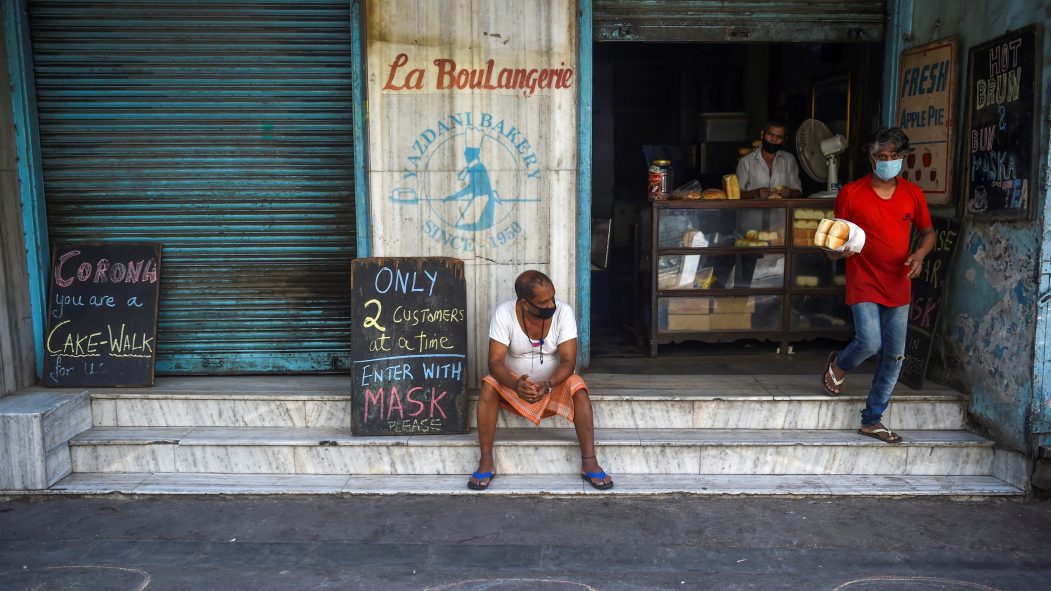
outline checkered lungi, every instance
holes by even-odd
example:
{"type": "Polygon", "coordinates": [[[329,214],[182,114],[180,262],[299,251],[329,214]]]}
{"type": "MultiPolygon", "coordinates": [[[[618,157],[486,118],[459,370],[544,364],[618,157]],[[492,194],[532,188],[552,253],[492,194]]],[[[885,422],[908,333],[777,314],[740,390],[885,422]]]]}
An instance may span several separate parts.
{"type": "Polygon", "coordinates": [[[501,397],[500,402],[501,407],[510,412],[517,414],[538,425],[543,418],[558,415],[562,416],[571,422],[574,420],[574,407],[572,398],[575,393],[582,389],[586,390],[587,386],[580,376],[573,374],[563,382],[553,387],[550,393],[546,394],[536,402],[531,404],[520,398],[512,388],[502,385],[489,374],[482,379],[497,390],[501,397]]]}

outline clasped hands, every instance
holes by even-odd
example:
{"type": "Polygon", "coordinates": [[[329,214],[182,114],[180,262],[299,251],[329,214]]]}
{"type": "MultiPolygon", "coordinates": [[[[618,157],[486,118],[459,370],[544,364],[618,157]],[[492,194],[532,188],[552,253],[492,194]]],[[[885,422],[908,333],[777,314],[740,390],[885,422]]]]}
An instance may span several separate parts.
{"type": "Polygon", "coordinates": [[[514,389],[520,398],[529,403],[534,403],[538,401],[545,395],[551,391],[552,387],[551,382],[547,380],[538,383],[529,380],[527,374],[519,377],[514,385],[514,389]]]}

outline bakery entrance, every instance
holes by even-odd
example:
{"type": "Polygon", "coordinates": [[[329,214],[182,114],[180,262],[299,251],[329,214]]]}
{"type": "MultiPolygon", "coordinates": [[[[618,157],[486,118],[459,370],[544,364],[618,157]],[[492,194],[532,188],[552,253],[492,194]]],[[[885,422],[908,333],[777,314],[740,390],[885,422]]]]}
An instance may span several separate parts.
{"type": "Polygon", "coordinates": [[[829,341],[846,341],[852,333],[849,309],[843,303],[844,270],[812,244],[819,221],[832,213],[836,186],[869,172],[861,146],[877,126],[880,114],[883,43],[692,43],[598,42],[593,45],[593,237],[591,315],[593,360],[654,356],[742,355],[747,352],[784,353],[812,349],[828,350],[829,341]],[[784,135],[775,163],[791,158],[795,177],[791,183],[771,168],[762,179],[741,160],[755,159],[772,127],[784,135]],[[660,196],[651,195],[651,167],[664,159],[666,191],[660,196]]]}

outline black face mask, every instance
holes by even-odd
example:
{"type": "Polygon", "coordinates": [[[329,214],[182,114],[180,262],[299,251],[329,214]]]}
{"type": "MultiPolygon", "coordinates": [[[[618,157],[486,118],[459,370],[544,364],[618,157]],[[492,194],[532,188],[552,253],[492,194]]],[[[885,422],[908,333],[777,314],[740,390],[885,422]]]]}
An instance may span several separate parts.
{"type": "Polygon", "coordinates": [[[556,311],[557,306],[553,306],[549,308],[543,308],[530,304],[536,310],[529,312],[540,319],[549,319],[553,317],[556,311]]]}
{"type": "Polygon", "coordinates": [[[783,148],[783,144],[776,144],[763,140],[762,143],[763,150],[769,153],[775,154],[783,148]]]}

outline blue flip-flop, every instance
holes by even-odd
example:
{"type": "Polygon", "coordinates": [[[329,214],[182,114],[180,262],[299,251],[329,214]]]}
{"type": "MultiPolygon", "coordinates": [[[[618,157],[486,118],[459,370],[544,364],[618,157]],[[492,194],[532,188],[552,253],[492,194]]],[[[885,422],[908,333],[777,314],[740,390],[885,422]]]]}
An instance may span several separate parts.
{"type": "Polygon", "coordinates": [[[612,480],[608,483],[598,484],[594,483],[594,479],[604,480],[608,474],[603,470],[582,474],[580,475],[586,481],[594,488],[600,490],[607,490],[613,488],[614,484],[612,480]]]}
{"type": "Polygon", "coordinates": [[[487,478],[489,480],[484,484],[477,483],[470,480],[467,483],[467,487],[472,490],[485,491],[488,487],[495,476],[492,471],[482,473],[476,471],[472,473],[472,477],[480,481],[487,478]]]}

